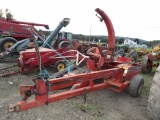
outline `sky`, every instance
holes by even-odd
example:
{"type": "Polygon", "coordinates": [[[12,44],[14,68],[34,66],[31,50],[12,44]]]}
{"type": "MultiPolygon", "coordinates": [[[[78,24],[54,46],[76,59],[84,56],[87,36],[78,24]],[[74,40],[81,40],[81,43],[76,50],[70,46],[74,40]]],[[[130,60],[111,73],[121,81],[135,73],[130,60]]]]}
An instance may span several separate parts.
{"type": "Polygon", "coordinates": [[[16,20],[30,22],[46,24],[50,25],[50,30],[54,30],[63,18],[70,18],[70,24],[66,27],[60,31],[64,31],[71,32],[75,34],[94,35],[108,35],[107,30],[104,23],[100,22],[96,15],[95,9],[98,8],[102,9],[108,15],[112,22],[116,36],[129,37],[137,38],[142,39],[149,41],[156,40],[160,40],[160,0],[44,0],[1,0],[0,9],[4,10],[7,8],[10,10],[16,20]]]}

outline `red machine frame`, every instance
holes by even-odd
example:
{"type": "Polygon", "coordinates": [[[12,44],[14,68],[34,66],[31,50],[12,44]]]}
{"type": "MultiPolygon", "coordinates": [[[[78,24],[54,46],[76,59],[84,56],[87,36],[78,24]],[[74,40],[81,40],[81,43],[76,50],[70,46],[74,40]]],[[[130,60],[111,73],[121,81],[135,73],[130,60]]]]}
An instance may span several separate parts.
{"type": "MultiPolygon", "coordinates": [[[[20,92],[23,97],[23,99],[17,103],[9,107],[9,111],[21,111],[33,108],[47,104],[64,99],[69,98],[86,93],[106,88],[113,90],[117,92],[121,92],[130,85],[131,80],[141,71],[141,67],[140,65],[136,63],[132,64],[129,62],[129,58],[119,58],[119,61],[115,61],[113,60],[113,56],[115,45],[115,36],[113,27],[111,22],[109,18],[105,13],[104,11],[98,8],[97,7],[96,12],[103,18],[100,18],[102,22],[104,20],[108,30],[109,43],[109,47],[108,51],[102,52],[100,51],[98,47],[94,50],[96,51],[88,56],[91,56],[89,57],[86,56],[84,61],[82,62],[87,63],[89,70],[89,71],[85,73],[81,73],[77,74],[73,72],[65,74],[65,76],[64,77],[56,78],[43,78],[41,75],[34,79],[34,81],[35,85],[21,85],[20,88],[20,92]],[[49,95],[48,92],[58,90],[63,88],[67,88],[70,87],[72,88],[68,91],[66,91],[52,95],[49,95]],[[35,94],[35,99],[29,100],[26,99],[32,95],[33,94],[35,94]],[[98,79],[103,78],[103,81],[102,81],[98,79]]],[[[141,90],[143,86],[139,85],[137,90],[141,90]]]]}
{"type": "MultiPolygon", "coordinates": [[[[45,66],[52,65],[57,64],[55,63],[61,60],[64,60],[64,58],[67,60],[74,59],[77,57],[75,56],[77,52],[77,51],[73,49],[74,50],[71,50],[68,48],[67,47],[58,49],[56,50],[51,50],[53,49],[39,47],[40,54],[41,58],[41,61],[44,67],[45,66]],[[62,56],[57,55],[57,51],[58,53],[62,56]]],[[[32,49],[28,49],[24,51],[20,52],[20,57],[18,59],[18,65],[20,69],[20,72],[23,73],[27,73],[34,70],[38,68],[39,64],[38,63],[38,58],[36,57],[36,53],[34,48],[32,49]]]]}
{"type": "Polygon", "coordinates": [[[20,21],[12,20],[8,19],[0,18],[0,26],[1,24],[0,30],[0,34],[1,34],[6,37],[8,36],[9,38],[9,36],[13,37],[17,40],[21,40],[27,38],[32,38],[32,34],[26,29],[29,28],[30,28],[35,30],[34,26],[42,26],[46,28],[47,29],[49,29],[49,26],[47,24],[43,24],[33,23],[20,21]]]}

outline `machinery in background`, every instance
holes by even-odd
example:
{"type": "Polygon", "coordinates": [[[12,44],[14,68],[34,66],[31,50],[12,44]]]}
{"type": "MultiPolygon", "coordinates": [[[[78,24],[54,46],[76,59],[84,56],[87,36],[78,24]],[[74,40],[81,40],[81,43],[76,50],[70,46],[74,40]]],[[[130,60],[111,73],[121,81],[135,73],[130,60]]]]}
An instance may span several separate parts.
{"type": "MultiPolygon", "coordinates": [[[[50,35],[47,39],[43,39],[33,28],[32,31],[33,33],[30,32],[30,34],[35,35],[42,40],[40,41],[41,40],[37,41],[37,43],[38,45],[44,48],[49,48],[49,46],[51,46],[55,48],[53,49],[61,48],[69,45],[73,42],[67,39],[63,38],[58,39],[60,38],[55,39],[57,35],[62,28],[67,26],[70,22],[70,19],[68,18],[64,18],[55,29],[50,35]]],[[[22,51],[27,50],[25,49],[30,49],[35,47],[33,40],[32,40],[29,38],[19,41],[18,40],[15,44],[5,51],[0,53],[0,60],[2,61],[6,59],[4,58],[10,58],[10,60],[13,56],[14,57],[18,55],[19,57],[19,53],[22,51]]],[[[30,29],[29,27],[28,32],[30,29]]]]}
{"type": "Polygon", "coordinates": [[[150,50],[148,54],[144,55],[142,59],[142,73],[148,74],[148,73],[152,72],[153,67],[158,67],[160,62],[159,59],[160,61],[160,44],[156,44],[156,46],[155,44],[151,50],[150,50]]]}
{"type": "MultiPolygon", "coordinates": [[[[67,65],[66,66],[66,61],[67,63],[69,59],[71,59],[75,58],[75,54],[78,52],[73,50],[76,50],[78,46],[78,42],[76,41],[72,41],[67,38],[71,37],[66,35],[70,35],[66,32],[59,32],[62,28],[67,26],[69,24],[70,20],[69,18],[64,18],[46,40],[38,41],[35,42],[37,43],[30,42],[30,39],[26,39],[18,42],[11,47],[10,47],[8,51],[1,53],[1,58],[3,58],[7,56],[15,55],[16,53],[20,55],[18,59],[18,65],[20,69],[15,72],[16,71],[9,73],[5,73],[1,75],[2,77],[7,76],[14,74],[21,73],[27,73],[36,69],[37,69],[39,64],[38,63],[37,55],[35,49],[35,43],[38,47],[39,46],[40,55],[42,60],[42,65],[45,66],[50,65],[54,65],[54,70],[57,71],[63,70],[67,65]],[[31,46],[33,47],[30,46],[30,49],[28,49],[29,45],[33,45],[31,46]],[[65,57],[65,61],[64,59],[65,57]]],[[[30,29],[30,32],[35,36],[37,36],[33,38],[36,39],[38,35],[36,34],[34,30],[30,29]]],[[[4,68],[1,69],[4,70],[4,68]]]]}
{"type": "MultiPolygon", "coordinates": [[[[31,33],[27,30],[28,28],[33,29],[36,31],[36,30],[35,26],[42,26],[46,28],[47,29],[49,29],[49,26],[46,24],[42,24],[36,23],[26,22],[14,20],[10,19],[0,18],[0,51],[2,52],[6,50],[12,46],[18,41],[28,38],[33,38],[31,33]]],[[[38,34],[41,36],[43,35],[39,32],[38,34]]]]}
{"type": "Polygon", "coordinates": [[[160,60],[160,43],[159,43],[155,45],[154,44],[152,51],[151,51],[153,56],[158,60],[160,60]]]}

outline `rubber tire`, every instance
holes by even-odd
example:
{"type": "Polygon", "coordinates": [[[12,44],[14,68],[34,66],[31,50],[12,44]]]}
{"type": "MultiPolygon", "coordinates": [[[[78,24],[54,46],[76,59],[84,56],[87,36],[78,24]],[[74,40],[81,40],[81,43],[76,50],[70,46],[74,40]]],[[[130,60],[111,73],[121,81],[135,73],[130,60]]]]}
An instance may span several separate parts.
{"type": "Polygon", "coordinates": [[[66,41],[63,41],[59,43],[58,48],[62,48],[70,46],[68,47],[71,48],[71,43],[66,41]]]}
{"type": "Polygon", "coordinates": [[[138,75],[134,76],[136,77],[132,77],[134,78],[132,79],[129,87],[130,95],[133,97],[139,97],[142,92],[143,87],[144,85],[144,81],[143,77],[142,77],[138,75]],[[142,84],[142,88],[140,92],[139,93],[139,89],[142,84]]]}
{"type": "Polygon", "coordinates": [[[11,37],[5,37],[7,38],[3,38],[0,43],[0,51],[3,52],[5,51],[4,44],[9,41],[12,41],[10,42],[16,43],[17,41],[17,40],[11,37]]]}
{"type": "Polygon", "coordinates": [[[66,67],[66,63],[64,61],[60,60],[61,61],[57,61],[54,65],[54,70],[55,72],[59,72],[61,70],[58,70],[58,66],[59,64],[63,64],[64,66],[64,70],[66,67]]]}
{"type": "Polygon", "coordinates": [[[160,64],[159,66],[156,70],[155,74],[153,78],[152,85],[151,85],[149,97],[148,102],[148,112],[150,117],[154,120],[160,120],[160,64]]]}
{"type": "Polygon", "coordinates": [[[152,65],[148,70],[147,66],[147,63],[150,62],[147,55],[145,55],[142,59],[142,73],[147,74],[151,72],[152,72],[152,65]]]}

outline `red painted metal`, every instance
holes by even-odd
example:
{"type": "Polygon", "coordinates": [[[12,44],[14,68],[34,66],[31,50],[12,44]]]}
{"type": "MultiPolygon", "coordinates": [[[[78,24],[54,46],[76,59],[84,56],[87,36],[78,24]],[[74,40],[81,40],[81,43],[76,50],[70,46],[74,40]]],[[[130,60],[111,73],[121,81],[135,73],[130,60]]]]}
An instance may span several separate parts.
{"type": "MultiPolygon", "coordinates": [[[[76,50],[69,50],[69,48],[63,48],[57,49],[55,53],[55,51],[51,49],[45,48],[40,47],[39,52],[40,50],[41,60],[42,64],[45,66],[50,65],[54,65],[57,61],[62,60],[64,59],[62,57],[57,55],[57,53],[56,52],[57,52],[61,54],[64,58],[68,60],[71,59],[76,59],[76,56],[75,56],[77,52],[76,50]]],[[[18,59],[18,65],[20,68],[21,73],[26,73],[34,70],[37,69],[39,64],[38,63],[38,59],[37,59],[35,50],[34,48],[32,49],[28,49],[25,51],[20,52],[20,57],[18,59]]]]}
{"type": "Polygon", "coordinates": [[[49,89],[43,79],[38,79],[40,78],[35,79],[35,85],[28,86],[21,86],[20,92],[24,99],[13,106],[11,106],[9,110],[12,111],[12,110],[17,111],[21,111],[44,105],[50,103],[64,99],[72,97],[78,95],[83,94],[85,89],[89,92],[106,88],[113,90],[117,92],[122,92],[125,88],[129,86],[130,81],[133,77],[139,73],[137,70],[141,70],[138,65],[133,66],[129,64],[128,65],[116,62],[114,64],[114,62],[110,64],[115,65],[111,67],[113,68],[106,69],[104,70],[94,71],[90,73],[87,73],[75,75],[73,74],[69,76],[53,79],[51,79],[47,82],[51,85],[49,89]],[[70,90],[53,95],[48,95],[49,90],[50,91],[54,91],[74,86],[75,84],[79,84],[78,85],[77,89],[73,90],[70,90]],[[29,100],[27,100],[28,96],[26,94],[29,90],[31,94],[35,94],[35,99],[29,100]],[[101,82],[97,84],[96,83],[95,81],[101,78],[105,79],[101,82]],[[125,73],[125,70],[127,70],[127,73],[125,73]],[[117,67],[117,68],[114,67],[118,66],[117,67]]]}
{"type": "MultiPolygon", "coordinates": [[[[85,88],[81,88],[74,90],[70,90],[62,93],[58,93],[54,95],[51,95],[47,96],[47,94],[43,96],[46,99],[38,99],[37,97],[37,100],[26,101],[22,101],[18,102],[16,105],[12,105],[9,107],[13,109],[10,109],[10,112],[13,111],[23,111],[29,109],[34,108],[38,106],[40,106],[54,102],[65,99],[70,98],[75,96],[80,95],[84,93],[84,89],[85,88]]],[[[96,85],[92,88],[93,87],[86,87],[85,89],[88,91],[86,92],[91,92],[103,89],[107,87],[107,84],[105,83],[101,83],[103,84],[96,85]]]]}
{"type": "Polygon", "coordinates": [[[5,74],[1,74],[0,77],[6,77],[11,75],[15,75],[19,73],[20,73],[22,72],[18,70],[16,71],[5,74]]]}
{"type": "Polygon", "coordinates": [[[153,64],[154,58],[152,54],[153,53],[148,53],[147,56],[150,61],[150,65],[152,66],[153,64]]]}
{"type": "Polygon", "coordinates": [[[16,108],[16,111],[20,111],[25,110],[39,106],[44,105],[48,103],[54,102],[59,100],[64,99],[78,95],[83,94],[85,88],[86,90],[87,88],[87,92],[91,92],[93,91],[102,89],[110,87],[109,86],[109,84],[107,82],[96,85],[94,84],[93,80],[96,78],[103,78],[108,76],[108,75],[116,77],[113,79],[118,79],[117,75],[123,70],[116,68],[112,68],[114,69],[98,71],[96,72],[83,74],[71,76],[54,79],[49,80],[50,86],[50,87],[49,91],[56,90],[64,88],[73,86],[75,84],[80,83],[79,88],[75,90],[70,90],[66,92],[58,93],[60,94],[50,95],[49,97],[47,88],[48,89],[43,79],[36,79],[35,82],[35,86],[21,86],[21,94],[25,100],[23,98],[23,101],[19,102],[14,107],[15,110],[16,108]],[[31,90],[31,93],[34,93],[35,90],[38,93],[35,93],[35,99],[33,100],[26,101],[27,95],[26,97],[26,92],[27,90],[31,90]],[[89,86],[85,86],[88,85],[89,83],[89,86]]]}
{"type": "Polygon", "coordinates": [[[43,24],[33,23],[20,21],[5,19],[4,18],[0,18],[0,34],[2,34],[4,36],[11,36],[15,38],[17,40],[21,40],[27,38],[32,38],[32,37],[31,33],[26,29],[29,28],[36,30],[34,26],[43,26],[49,29],[48,25],[47,24],[43,24]],[[9,32],[12,31],[11,33],[9,32]]]}
{"type": "MultiPolygon", "coordinates": [[[[48,48],[39,47],[39,50],[41,58],[41,64],[43,64],[43,66],[54,65],[57,61],[62,60],[64,60],[65,57],[66,60],[75,59],[76,59],[77,49],[78,45],[78,41],[76,41],[72,43],[73,47],[72,49],[67,47],[61,48],[54,48],[57,50],[53,50],[48,48]],[[58,52],[61,56],[60,56],[56,53],[58,52]]],[[[20,69],[21,73],[27,73],[34,70],[38,68],[39,65],[38,62],[37,54],[36,53],[35,48],[31,48],[33,49],[27,49],[24,51],[19,52],[20,56],[18,59],[18,65],[20,69]]],[[[83,58],[81,57],[83,56],[79,56],[79,59],[83,58]]]]}
{"type": "Polygon", "coordinates": [[[119,56],[117,60],[119,61],[126,62],[130,62],[130,58],[120,57],[119,56]]]}
{"type": "Polygon", "coordinates": [[[110,59],[113,59],[113,56],[115,55],[113,55],[115,47],[115,36],[114,29],[112,23],[110,19],[104,11],[98,8],[95,10],[102,18],[101,17],[101,21],[105,20],[104,21],[108,31],[108,51],[109,49],[108,54],[112,56],[111,57],[110,59]]]}
{"type": "MultiPolygon", "coordinates": [[[[67,74],[62,77],[53,79],[54,78],[46,79],[38,77],[34,79],[34,81],[35,85],[28,86],[21,86],[20,88],[21,92],[20,92],[23,97],[23,100],[19,102],[14,105],[9,107],[9,111],[21,111],[33,108],[47,104],[64,99],[70,98],[79,95],[84,94],[84,91],[90,92],[106,88],[110,89],[116,92],[121,92],[126,88],[129,86],[131,79],[141,71],[141,66],[137,63],[133,64],[129,62],[129,59],[122,58],[118,61],[114,61],[112,60],[113,56],[115,40],[114,32],[113,27],[110,20],[106,14],[100,9],[99,8],[95,10],[101,15],[99,16],[103,17],[101,19],[105,21],[106,25],[109,30],[109,37],[110,35],[109,46],[110,44],[109,50],[106,54],[102,55],[102,53],[98,47],[91,49],[92,54],[90,54],[90,57],[84,60],[83,64],[88,66],[88,71],[80,73],[76,71],[77,69],[73,70],[72,72],[67,74]],[[49,95],[49,92],[52,91],[60,90],[61,89],[65,89],[68,91],[64,91],[53,95],[49,95]],[[35,96],[35,98],[30,100],[26,99],[32,95],[33,93],[35,96]],[[70,87],[72,89],[67,89],[70,87]],[[109,57],[106,55],[110,55],[109,57]]],[[[35,56],[35,53],[31,55],[35,56]]]]}

